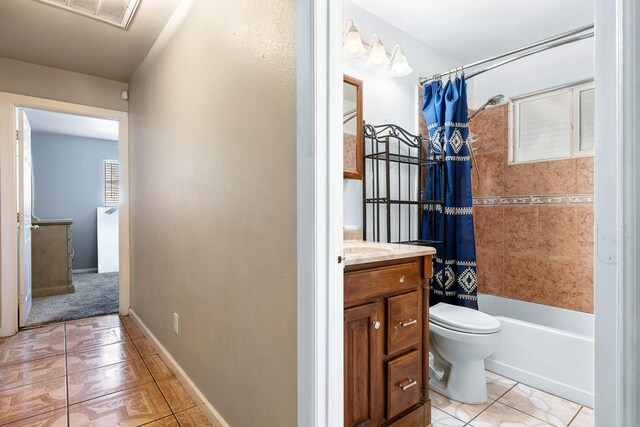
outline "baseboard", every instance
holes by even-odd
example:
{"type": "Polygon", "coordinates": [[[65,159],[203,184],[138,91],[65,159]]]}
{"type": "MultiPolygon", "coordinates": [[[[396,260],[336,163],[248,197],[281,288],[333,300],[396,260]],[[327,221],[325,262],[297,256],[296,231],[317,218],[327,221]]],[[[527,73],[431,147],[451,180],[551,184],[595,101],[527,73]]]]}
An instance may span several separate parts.
{"type": "Polygon", "coordinates": [[[78,269],[72,270],[73,275],[74,274],[85,273],[96,273],[98,272],[98,268],[89,268],[87,269],[78,269]]]}
{"type": "Polygon", "coordinates": [[[489,359],[485,359],[485,368],[488,370],[522,383],[586,406],[593,408],[594,401],[594,397],[593,393],[562,383],[556,381],[552,379],[535,374],[531,372],[523,370],[507,364],[489,359]]]}
{"type": "Polygon", "coordinates": [[[171,355],[168,351],[151,332],[137,315],[133,309],[129,308],[129,315],[139,329],[158,351],[159,355],[187,390],[191,396],[196,402],[205,415],[214,425],[218,425],[222,427],[230,427],[220,414],[206,398],[171,355]]]}

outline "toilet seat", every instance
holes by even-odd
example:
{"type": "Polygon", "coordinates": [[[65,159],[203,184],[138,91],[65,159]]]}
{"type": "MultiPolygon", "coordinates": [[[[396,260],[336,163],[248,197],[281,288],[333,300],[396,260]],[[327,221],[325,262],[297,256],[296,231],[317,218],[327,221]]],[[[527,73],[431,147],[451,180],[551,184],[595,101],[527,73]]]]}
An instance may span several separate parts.
{"type": "Polygon", "coordinates": [[[429,321],[441,327],[458,332],[472,334],[492,334],[500,331],[501,325],[499,320],[485,313],[472,309],[460,306],[456,306],[441,302],[429,308],[429,321]]]}

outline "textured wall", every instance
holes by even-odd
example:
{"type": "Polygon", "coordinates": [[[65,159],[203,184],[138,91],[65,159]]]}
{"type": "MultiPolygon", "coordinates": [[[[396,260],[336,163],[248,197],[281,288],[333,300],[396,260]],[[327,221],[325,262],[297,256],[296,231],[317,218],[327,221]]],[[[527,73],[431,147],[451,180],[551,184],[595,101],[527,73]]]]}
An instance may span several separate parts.
{"type": "Polygon", "coordinates": [[[184,1],[130,82],[131,306],[229,424],[235,427],[296,426],[296,214],[295,13],[293,0],[251,1],[194,0],[184,1]],[[173,312],[180,314],[180,335],[173,334],[173,312]]]}
{"type": "Polygon", "coordinates": [[[127,89],[127,83],[120,82],[92,76],[14,60],[0,57],[0,92],[6,92],[103,108],[121,111],[127,111],[128,103],[120,98],[121,91],[127,89]]]}
{"type": "Polygon", "coordinates": [[[97,219],[96,208],[104,205],[104,159],[118,159],[118,141],[114,141],[48,133],[32,132],[32,148],[34,179],[34,215],[42,219],[73,218],[73,239],[72,243],[74,251],[73,269],[81,269],[98,268],[97,241],[97,219]]]}
{"type": "MultiPolygon", "coordinates": [[[[401,78],[396,78],[371,67],[360,59],[348,59],[344,61],[343,73],[363,81],[363,119],[368,123],[377,125],[387,123],[397,124],[410,132],[415,132],[415,116],[419,111],[411,101],[415,99],[416,83],[418,76],[431,75],[458,66],[462,61],[427,45],[400,29],[349,0],[343,2],[344,10],[344,20],[353,19],[364,40],[369,41],[374,32],[380,34],[388,51],[396,44],[400,44],[410,63],[414,73],[401,78]]],[[[343,183],[344,202],[343,207],[344,213],[343,217],[345,226],[356,227],[363,227],[362,180],[345,179],[343,183]]]]}
{"type": "MultiPolygon", "coordinates": [[[[471,130],[476,136],[475,146],[481,179],[479,191],[474,195],[474,218],[476,235],[478,288],[482,292],[533,302],[592,313],[593,309],[593,222],[593,157],[512,165],[508,165],[508,105],[484,110],[471,124],[471,130]]],[[[473,188],[477,185],[474,172],[473,188]]]]}

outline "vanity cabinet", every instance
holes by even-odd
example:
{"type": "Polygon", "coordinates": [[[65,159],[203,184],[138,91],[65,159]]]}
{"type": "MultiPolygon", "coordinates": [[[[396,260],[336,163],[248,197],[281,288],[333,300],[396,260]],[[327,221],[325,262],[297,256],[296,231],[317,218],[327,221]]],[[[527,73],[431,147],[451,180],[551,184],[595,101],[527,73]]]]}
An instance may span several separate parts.
{"type": "Polygon", "coordinates": [[[431,422],[431,406],[428,391],[428,317],[429,279],[431,275],[431,255],[371,263],[347,265],[345,269],[344,286],[344,367],[345,374],[344,395],[344,426],[361,426],[425,427],[431,422]]]}

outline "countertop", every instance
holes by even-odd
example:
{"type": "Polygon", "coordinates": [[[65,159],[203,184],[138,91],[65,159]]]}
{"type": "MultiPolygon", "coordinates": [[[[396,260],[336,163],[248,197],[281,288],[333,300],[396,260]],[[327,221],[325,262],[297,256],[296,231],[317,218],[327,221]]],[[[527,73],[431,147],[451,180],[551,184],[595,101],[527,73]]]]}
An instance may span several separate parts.
{"type": "Polygon", "coordinates": [[[33,219],[31,224],[38,225],[44,225],[42,226],[51,225],[70,225],[74,222],[73,221],[72,219],[39,219],[37,220],[33,219]]]}
{"type": "Polygon", "coordinates": [[[344,253],[345,257],[344,262],[345,266],[360,264],[387,261],[392,260],[430,255],[434,255],[436,252],[435,248],[427,246],[423,246],[362,241],[344,241],[344,253]]]}

